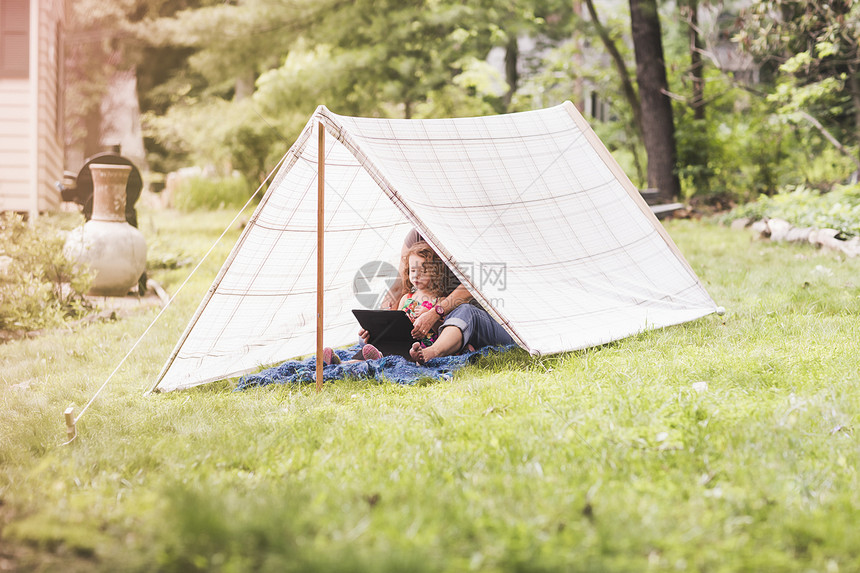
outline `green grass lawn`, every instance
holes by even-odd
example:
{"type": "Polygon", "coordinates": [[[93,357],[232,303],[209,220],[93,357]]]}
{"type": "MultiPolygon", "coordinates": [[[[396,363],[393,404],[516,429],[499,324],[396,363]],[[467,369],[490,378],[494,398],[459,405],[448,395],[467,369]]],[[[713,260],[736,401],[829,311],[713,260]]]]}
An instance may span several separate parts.
{"type": "MultiPolygon", "coordinates": [[[[84,406],[154,317],[155,309],[120,321],[98,323],[0,345],[0,465],[0,570],[159,571],[860,571],[860,482],[858,478],[860,385],[860,261],[802,247],[753,241],[750,235],[706,223],[679,221],[666,226],[725,314],[643,334],[598,348],[535,359],[523,352],[488,358],[458,373],[452,382],[406,387],[351,381],[315,388],[276,385],[234,394],[228,381],[186,391],[143,397],[239,232],[234,229],[78,423],[79,440],[65,447],[64,408],[84,406]]],[[[232,217],[226,214],[143,213],[141,226],[156,260],[202,255],[232,217]]],[[[156,278],[172,293],[191,267],[157,272],[156,278]]]]}

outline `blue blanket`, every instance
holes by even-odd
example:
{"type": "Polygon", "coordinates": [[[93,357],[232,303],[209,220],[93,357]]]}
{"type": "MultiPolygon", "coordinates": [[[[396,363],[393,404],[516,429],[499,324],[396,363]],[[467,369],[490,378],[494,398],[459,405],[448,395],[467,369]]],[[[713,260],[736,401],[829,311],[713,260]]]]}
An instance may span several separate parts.
{"type": "MultiPolygon", "coordinates": [[[[386,356],[380,359],[354,362],[347,362],[355,353],[359,346],[335,351],[343,362],[337,365],[328,365],[323,367],[323,380],[327,382],[347,378],[373,378],[381,382],[390,382],[407,385],[411,385],[423,379],[430,379],[442,381],[452,379],[453,372],[491,352],[504,352],[516,348],[516,344],[507,346],[485,347],[458,355],[434,358],[420,366],[400,356],[386,356]]],[[[280,365],[241,378],[235,391],[277,383],[282,384],[315,383],[316,358],[312,357],[303,361],[287,361],[280,365]]]]}

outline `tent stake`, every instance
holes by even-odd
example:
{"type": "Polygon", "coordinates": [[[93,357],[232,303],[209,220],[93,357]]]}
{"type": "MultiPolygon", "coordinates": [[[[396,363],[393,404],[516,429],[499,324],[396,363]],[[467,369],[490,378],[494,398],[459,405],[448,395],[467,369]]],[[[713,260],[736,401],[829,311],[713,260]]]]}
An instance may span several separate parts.
{"type": "Polygon", "coordinates": [[[74,407],[70,407],[65,410],[64,415],[66,424],[67,436],[68,441],[70,442],[75,439],[76,435],[76,422],[74,416],[74,407]]]}
{"type": "Polygon", "coordinates": [[[319,121],[318,126],[318,201],[317,224],[317,239],[318,243],[317,254],[317,312],[316,363],[316,391],[321,392],[323,381],[323,305],[324,283],[323,279],[324,261],[324,189],[325,183],[324,179],[325,161],[325,131],[323,123],[319,121]]]}

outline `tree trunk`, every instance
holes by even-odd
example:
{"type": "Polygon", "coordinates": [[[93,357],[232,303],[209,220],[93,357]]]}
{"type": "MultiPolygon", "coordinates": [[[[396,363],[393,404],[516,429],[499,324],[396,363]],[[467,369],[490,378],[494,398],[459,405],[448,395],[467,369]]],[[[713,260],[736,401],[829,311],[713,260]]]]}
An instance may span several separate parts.
{"type": "Polygon", "coordinates": [[[694,114],[694,119],[699,120],[705,120],[704,83],[704,68],[702,58],[702,54],[703,46],[699,32],[698,17],[698,0],[689,0],[689,5],[685,8],[688,12],[687,16],[689,31],[690,55],[691,61],[692,93],[691,104],[694,114]]]}
{"type": "MultiPolygon", "coordinates": [[[[854,108],[855,132],[855,141],[860,144],[860,70],[858,70],[856,65],[851,64],[849,66],[849,73],[848,84],[854,108]]],[[[860,170],[858,170],[858,175],[860,175],[860,170]]]]}
{"type": "Polygon", "coordinates": [[[505,60],[505,73],[508,89],[503,98],[503,103],[506,111],[508,110],[514,94],[518,86],[518,61],[519,57],[518,42],[516,35],[511,31],[506,47],[505,60]]]}
{"type": "Polygon", "coordinates": [[[647,173],[649,187],[658,189],[660,200],[671,201],[680,196],[680,182],[675,170],[677,157],[672,108],[670,100],[663,53],[660,23],[656,0],[630,0],[632,38],[637,66],[637,80],[642,111],[643,140],[648,158],[647,173]]]}
{"type": "Polygon", "coordinates": [[[611,39],[607,30],[601,23],[597,14],[592,0],[585,0],[591,19],[600,38],[611,58],[618,74],[622,85],[622,91],[626,100],[631,107],[635,128],[639,134],[643,134],[642,113],[641,106],[630,78],[625,62],[613,40],[611,39]]]}
{"type": "Polygon", "coordinates": [[[234,95],[233,100],[235,101],[239,101],[252,96],[255,88],[255,75],[253,71],[246,71],[240,76],[236,78],[235,83],[234,95]]]}
{"type": "MultiPolygon", "coordinates": [[[[582,114],[585,109],[584,83],[582,74],[580,72],[583,68],[584,61],[583,54],[584,39],[582,34],[576,34],[573,40],[576,44],[576,49],[573,56],[573,63],[576,74],[574,81],[574,92],[571,97],[573,103],[582,114]]],[[[582,20],[582,5],[581,0],[573,0],[573,12],[577,20],[582,20]]]]}
{"type": "Polygon", "coordinates": [[[102,116],[100,104],[97,104],[90,107],[84,117],[85,134],[83,141],[83,158],[85,159],[94,155],[102,150],[101,133],[102,135],[102,116]]]}

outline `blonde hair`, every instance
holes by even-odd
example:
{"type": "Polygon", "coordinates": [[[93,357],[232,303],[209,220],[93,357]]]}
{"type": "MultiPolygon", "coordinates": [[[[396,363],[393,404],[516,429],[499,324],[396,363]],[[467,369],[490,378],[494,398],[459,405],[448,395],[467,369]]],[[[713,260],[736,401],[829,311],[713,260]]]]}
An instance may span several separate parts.
{"type": "Polygon", "coordinates": [[[409,278],[409,259],[410,255],[415,255],[424,259],[424,269],[430,276],[430,285],[428,289],[431,294],[437,297],[445,296],[446,268],[442,260],[429,245],[429,244],[423,241],[418,241],[410,247],[404,255],[404,263],[401,278],[408,291],[412,291],[414,287],[409,278]]]}

